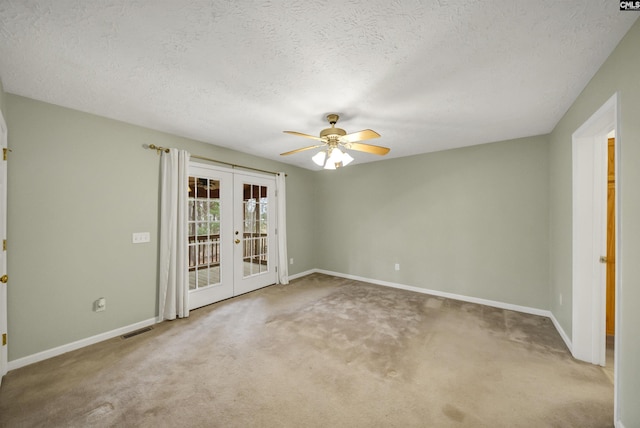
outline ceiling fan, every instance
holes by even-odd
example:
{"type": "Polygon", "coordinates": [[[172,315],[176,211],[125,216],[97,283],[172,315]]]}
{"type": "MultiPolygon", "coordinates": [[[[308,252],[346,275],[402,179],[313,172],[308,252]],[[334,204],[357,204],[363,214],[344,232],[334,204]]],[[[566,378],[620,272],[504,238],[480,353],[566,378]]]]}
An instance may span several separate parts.
{"type": "Polygon", "coordinates": [[[343,152],[343,150],[352,150],[381,155],[386,155],[390,150],[389,148],[362,143],[358,142],[361,141],[381,137],[378,133],[372,130],[368,129],[349,134],[348,135],[344,129],[334,127],[340,116],[336,114],[328,114],[327,119],[331,127],[322,130],[319,137],[293,131],[282,131],[286,133],[320,141],[322,142],[319,144],[281,153],[281,157],[312,149],[321,148],[323,149],[312,157],[313,161],[320,166],[324,166],[325,169],[335,169],[338,167],[345,166],[349,163],[354,160],[347,152],[343,152]]]}

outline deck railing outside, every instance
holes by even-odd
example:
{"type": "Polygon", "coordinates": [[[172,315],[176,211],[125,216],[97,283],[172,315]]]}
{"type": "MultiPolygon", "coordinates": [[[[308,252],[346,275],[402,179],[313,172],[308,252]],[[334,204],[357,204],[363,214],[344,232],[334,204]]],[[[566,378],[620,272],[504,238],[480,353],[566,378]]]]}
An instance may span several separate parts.
{"type": "MultiPolygon", "coordinates": [[[[213,234],[211,235],[189,236],[189,271],[220,265],[220,234],[213,234]]],[[[263,264],[267,264],[267,234],[261,234],[243,233],[244,244],[243,259],[247,261],[251,261],[263,264]]]]}

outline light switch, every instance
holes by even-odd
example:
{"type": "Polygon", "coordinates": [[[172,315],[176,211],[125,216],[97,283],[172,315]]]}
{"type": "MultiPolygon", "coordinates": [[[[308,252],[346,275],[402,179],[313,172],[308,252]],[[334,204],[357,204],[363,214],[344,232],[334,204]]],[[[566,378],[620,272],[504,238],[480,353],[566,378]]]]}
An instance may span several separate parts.
{"type": "Polygon", "coordinates": [[[141,232],[137,233],[133,233],[132,238],[132,243],[136,244],[141,243],[145,243],[150,242],[150,233],[148,232],[141,232]]]}

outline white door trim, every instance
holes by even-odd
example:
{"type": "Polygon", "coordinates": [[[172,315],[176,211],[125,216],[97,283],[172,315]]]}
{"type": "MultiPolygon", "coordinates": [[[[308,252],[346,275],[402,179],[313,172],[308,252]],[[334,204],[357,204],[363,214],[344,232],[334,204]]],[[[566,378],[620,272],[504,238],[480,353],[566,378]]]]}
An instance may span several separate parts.
{"type": "Polygon", "coordinates": [[[606,221],[606,205],[603,197],[604,187],[600,182],[606,183],[606,175],[603,171],[605,146],[602,135],[579,138],[574,138],[573,143],[573,295],[572,351],[575,358],[595,364],[604,365],[604,355],[600,348],[605,343],[604,322],[604,315],[599,307],[604,303],[604,291],[601,286],[606,279],[606,265],[599,262],[599,257],[606,254],[606,228],[603,228],[603,220],[606,221]]]}
{"type": "MultiPolygon", "coordinates": [[[[605,366],[606,340],[606,265],[599,262],[600,255],[606,255],[607,163],[607,135],[612,131],[616,131],[615,155],[616,159],[616,176],[619,177],[619,161],[620,135],[618,123],[618,97],[617,92],[606,102],[581,126],[572,135],[572,174],[573,182],[572,195],[573,199],[572,228],[573,235],[572,290],[572,353],[575,358],[595,364],[605,366]]],[[[620,254],[620,236],[619,181],[616,177],[616,255],[620,254]]],[[[614,415],[617,419],[618,410],[617,399],[619,386],[618,353],[616,351],[614,367],[615,375],[614,415]]],[[[616,305],[616,322],[615,349],[619,349],[619,305],[616,305]]],[[[616,263],[616,302],[619,302],[620,288],[619,263],[616,263]]]]}

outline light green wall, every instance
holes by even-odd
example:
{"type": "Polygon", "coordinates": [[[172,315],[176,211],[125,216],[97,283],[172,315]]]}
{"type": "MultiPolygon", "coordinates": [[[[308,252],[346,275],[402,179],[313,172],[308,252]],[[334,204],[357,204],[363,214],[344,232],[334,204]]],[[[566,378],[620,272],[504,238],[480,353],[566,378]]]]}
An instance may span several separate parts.
{"type": "Polygon", "coordinates": [[[620,344],[616,351],[620,357],[619,371],[620,389],[619,401],[621,422],[627,427],[640,426],[640,408],[637,404],[640,396],[640,338],[636,332],[640,322],[640,312],[638,308],[640,297],[640,230],[637,225],[640,214],[640,193],[638,189],[640,176],[640,20],[632,28],[597,73],[551,134],[551,168],[550,257],[551,263],[552,311],[567,333],[571,334],[572,231],[572,162],[571,158],[572,134],[617,91],[619,99],[619,124],[617,141],[620,146],[618,169],[618,183],[620,207],[620,252],[616,257],[621,272],[618,302],[621,322],[616,326],[620,344]],[[560,306],[557,297],[560,292],[564,295],[564,305],[560,306]]]}
{"type": "Polygon", "coordinates": [[[321,228],[317,238],[319,267],[328,270],[429,289],[543,309],[548,309],[548,137],[532,137],[355,166],[319,174],[318,199],[322,202],[318,208],[321,228]],[[394,271],[394,263],[400,263],[400,271],[394,271]]]}
{"type": "Polygon", "coordinates": [[[313,229],[313,189],[308,186],[314,174],[306,170],[186,139],[13,95],[6,94],[9,144],[13,151],[9,166],[8,209],[8,269],[11,279],[8,295],[9,313],[9,361],[156,317],[158,237],[159,157],[154,151],[143,149],[142,144],[184,148],[195,154],[259,168],[287,172],[288,220],[288,248],[296,263],[289,268],[293,274],[314,268],[313,246],[307,244],[313,229]],[[152,243],[135,245],[131,244],[131,233],[151,231],[152,243]],[[92,302],[100,297],[107,297],[107,311],[99,313],[92,312],[92,302]]]}

